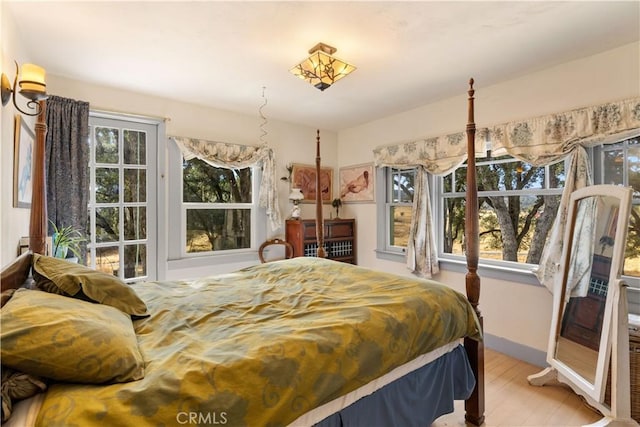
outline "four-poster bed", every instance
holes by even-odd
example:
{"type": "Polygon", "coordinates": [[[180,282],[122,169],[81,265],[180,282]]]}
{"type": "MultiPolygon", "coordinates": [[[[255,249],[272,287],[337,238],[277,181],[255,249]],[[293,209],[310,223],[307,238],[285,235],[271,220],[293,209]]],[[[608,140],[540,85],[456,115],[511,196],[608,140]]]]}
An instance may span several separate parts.
{"type": "MultiPolygon", "coordinates": [[[[473,84],[470,80],[468,112],[467,258],[466,297],[437,282],[397,276],[324,259],[321,191],[317,188],[316,213],[318,258],[298,258],[262,264],[233,273],[187,282],[147,282],[132,287],[149,312],[137,312],[132,323],[146,367],[144,376],[101,385],[83,381],[50,382],[47,393],[37,395],[30,407],[38,425],[63,425],[72,422],[82,425],[104,425],[116,422],[143,425],[192,423],[238,425],[356,425],[429,425],[437,417],[453,410],[453,399],[466,399],[466,421],[479,426],[484,420],[484,374],[479,303],[477,198],[475,182],[474,145],[475,134],[473,84]]],[[[30,239],[32,253],[25,254],[2,272],[2,290],[20,288],[32,267],[36,282],[44,277],[59,288],[51,298],[75,301],[67,283],[60,285],[51,269],[60,268],[62,261],[49,265],[43,256],[46,227],[44,157],[38,157],[38,150],[44,151],[44,112],[36,125],[36,157],[30,239]]],[[[18,304],[41,291],[19,289],[3,308],[3,351],[22,350],[20,317],[25,315],[18,304]]],[[[84,297],[91,296],[86,276],[81,279],[65,277],[79,287],[84,297]]],[[[321,167],[319,130],[316,137],[316,169],[321,167]]],[[[29,369],[19,358],[13,369],[29,369]]],[[[44,346],[36,357],[51,357],[44,346]]],[[[31,307],[31,312],[52,307],[31,307]]]]}

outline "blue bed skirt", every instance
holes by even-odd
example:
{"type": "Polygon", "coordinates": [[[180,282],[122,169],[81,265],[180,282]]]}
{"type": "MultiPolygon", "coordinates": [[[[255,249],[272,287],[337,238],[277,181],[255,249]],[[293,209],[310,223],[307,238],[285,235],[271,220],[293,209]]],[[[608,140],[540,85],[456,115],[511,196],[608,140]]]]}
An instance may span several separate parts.
{"type": "Polygon", "coordinates": [[[463,346],[460,345],[453,350],[430,363],[398,379],[316,424],[317,427],[413,427],[426,427],[431,425],[435,419],[454,410],[454,400],[465,400],[470,396],[475,385],[475,378],[471,369],[463,346]]]}

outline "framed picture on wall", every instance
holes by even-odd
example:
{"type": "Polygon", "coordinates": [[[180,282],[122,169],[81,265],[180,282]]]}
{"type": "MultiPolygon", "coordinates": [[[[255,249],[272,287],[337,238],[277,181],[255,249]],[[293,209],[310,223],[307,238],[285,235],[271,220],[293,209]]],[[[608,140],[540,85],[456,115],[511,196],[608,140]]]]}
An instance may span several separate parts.
{"type": "MultiPolygon", "coordinates": [[[[293,163],[292,167],[291,182],[292,188],[299,188],[304,196],[302,203],[314,203],[316,198],[316,167],[312,165],[298,164],[293,163]]],[[[333,195],[333,168],[329,167],[321,167],[320,174],[320,184],[322,199],[322,203],[331,203],[333,195]]]]}
{"type": "Polygon", "coordinates": [[[16,115],[14,127],[14,178],[13,195],[14,207],[23,208],[30,208],[32,196],[32,162],[33,158],[34,134],[20,115],[16,115]]]}
{"type": "Polygon", "coordinates": [[[339,169],[339,181],[340,197],[344,203],[371,203],[375,201],[374,175],[374,168],[373,163],[362,164],[344,167],[339,169]]]}

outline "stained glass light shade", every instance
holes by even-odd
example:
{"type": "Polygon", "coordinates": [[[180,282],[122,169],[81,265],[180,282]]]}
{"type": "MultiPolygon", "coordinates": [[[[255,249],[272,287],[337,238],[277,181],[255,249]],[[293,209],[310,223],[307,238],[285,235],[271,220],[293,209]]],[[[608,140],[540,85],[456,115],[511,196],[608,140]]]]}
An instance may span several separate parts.
{"type": "Polygon", "coordinates": [[[323,43],[320,43],[309,51],[310,56],[299,64],[290,69],[290,72],[302,79],[307,81],[315,87],[322,91],[326,89],[342,78],[354,71],[356,67],[332,56],[336,49],[323,43]]]}

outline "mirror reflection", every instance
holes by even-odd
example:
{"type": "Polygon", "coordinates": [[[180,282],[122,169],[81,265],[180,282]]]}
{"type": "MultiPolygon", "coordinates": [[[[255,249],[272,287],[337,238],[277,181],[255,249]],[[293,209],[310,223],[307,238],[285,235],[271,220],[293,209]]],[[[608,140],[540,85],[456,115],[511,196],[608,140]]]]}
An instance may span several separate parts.
{"type": "Polygon", "coordinates": [[[560,326],[556,345],[555,358],[569,367],[591,384],[595,384],[598,355],[601,343],[606,301],[611,273],[611,267],[619,210],[619,197],[591,196],[577,201],[572,234],[565,267],[564,285],[565,295],[563,308],[560,312],[560,326]]]}

